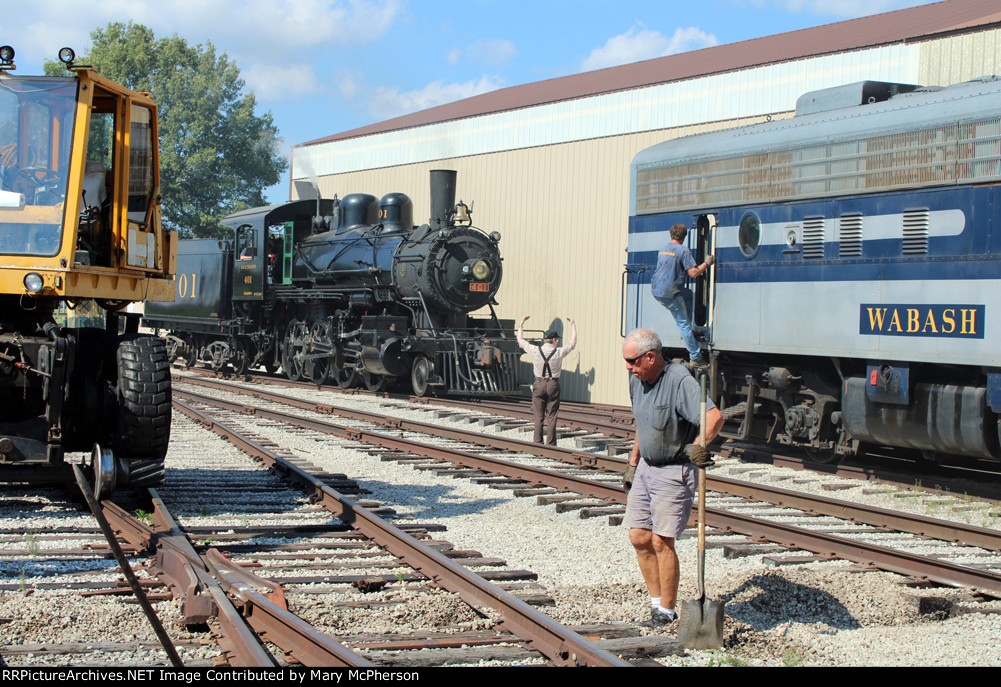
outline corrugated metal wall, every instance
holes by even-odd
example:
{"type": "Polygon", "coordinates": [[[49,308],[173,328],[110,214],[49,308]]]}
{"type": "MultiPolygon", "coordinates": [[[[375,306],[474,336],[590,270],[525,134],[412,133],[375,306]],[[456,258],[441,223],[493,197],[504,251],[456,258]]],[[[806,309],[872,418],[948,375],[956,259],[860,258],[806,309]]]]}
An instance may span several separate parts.
{"type": "MultiPolygon", "coordinates": [[[[529,314],[528,328],[543,330],[558,323],[568,338],[570,329],[560,320],[568,315],[578,320],[579,346],[564,365],[563,394],[566,399],[625,404],[629,398],[620,349],[620,290],[627,238],[629,164],[634,154],[646,147],[677,136],[761,121],[757,117],[560,143],[321,176],[320,185],[324,197],[362,191],[379,196],[395,190],[410,194],[415,204],[415,222],[425,222],[429,214],[428,170],[439,168],[458,169],[457,197],[473,205],[473,223],[487,231],[501,231],[505,275],[499,295],[499,317],[516,319],[529,314]]],[[[921,50],[883,51],[895,63],[871,78],[890,79],[889,73],[899,74],[896,80],[945,85],[1001,71],[1001,29],[918,44],[921,50]],[[907,55],[916,62],[901,63],[901,55],[907,55]]],[[[816,73],[802,64],[790,64],[771,71],[772,87],[785,94],[791,81],[813,84],[802,91],[858,80],[860,55],[848,54],[813,61],[816,73]]],[[[759,99],[763,115],[776,101],[762,95],[759,99]]],[[[422,129],[409,130],[416,140],[423,137],[422,129]]],[[[747,73],[731,82],[747,84],[747,73]]],[[[717,99],[726,95],[714,91],[710,97],[717,99]]],[[[364,139],[351,141],[353,150],[364,139]]],[[[372,146],[382,146],[374,135],[372,146]]]]}

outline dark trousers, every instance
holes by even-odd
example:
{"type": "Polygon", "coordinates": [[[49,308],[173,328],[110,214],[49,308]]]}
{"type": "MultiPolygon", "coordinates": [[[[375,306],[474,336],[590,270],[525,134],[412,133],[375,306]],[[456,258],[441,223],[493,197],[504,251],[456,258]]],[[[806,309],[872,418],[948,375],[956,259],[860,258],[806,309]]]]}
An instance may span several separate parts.
{"type": "Polygon", "coordinates": [[[556,445],[556,422],[560,401],[560,386],[558,378],[536,378],[532,386],[532,399],[534,426],[534,443],[542,443],[542,428],[544,421],[547,427],[546,444],[556,445]]]}

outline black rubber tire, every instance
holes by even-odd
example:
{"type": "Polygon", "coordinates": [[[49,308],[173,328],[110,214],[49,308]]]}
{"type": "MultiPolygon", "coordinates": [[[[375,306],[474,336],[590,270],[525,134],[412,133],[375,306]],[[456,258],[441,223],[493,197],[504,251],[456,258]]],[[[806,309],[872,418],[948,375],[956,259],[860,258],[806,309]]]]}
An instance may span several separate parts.
{"type": "Polygon", "coordinates": [[[128,486],[155,486],[163,481],[165,458],[169,442],[171,415],[171,392],[170,369],[164,342],[157,337],[145,335],[127,335],[119,340],[116,353],[117,367],[117,428],[114,446],[116,458],[128,462],[129,468],[128,486]]]}

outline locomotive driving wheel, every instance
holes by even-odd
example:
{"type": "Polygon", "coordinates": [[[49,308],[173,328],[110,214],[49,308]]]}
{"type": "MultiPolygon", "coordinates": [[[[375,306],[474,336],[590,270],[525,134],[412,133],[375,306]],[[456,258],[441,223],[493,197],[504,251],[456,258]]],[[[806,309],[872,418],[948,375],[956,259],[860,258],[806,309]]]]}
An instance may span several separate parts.
{"type": "Polygon", "coordinates": [[[290,381],[299,381],[304,376],[304,362],[301,356],[304,352],[309,333],[305,322],[291,321],[288,326],[282,349],[282,366],[287,376],[290,381]]]}
{"type": "Polygon", "coordinates": [[[335,374],[335,380],[339,388],[344,389],[352,388],[356,383],[358,379],[358,375],[357,370],[353,367],[344,368],[339,366],[335,374]]]}
{"type": "MultiPolygon", "coordinates": [[[[332,326],[328,320],[324,319],[314,322],[311,328],[307,352],[312,356],[318,356],[322,354],[329,353],[333,350],[332,333],[332,326]]],[[[305,366],[304,371],[311,381],[319,386],[328,381],[331,367],[331,358],[325,355],[321,357],[311,357],[305,360],[305,366]]]]}

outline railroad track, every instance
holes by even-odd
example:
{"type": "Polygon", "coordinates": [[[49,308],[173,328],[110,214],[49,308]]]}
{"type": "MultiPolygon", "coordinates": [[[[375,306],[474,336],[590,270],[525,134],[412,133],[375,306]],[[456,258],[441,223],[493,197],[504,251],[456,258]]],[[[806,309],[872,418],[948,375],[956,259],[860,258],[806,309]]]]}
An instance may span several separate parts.
{"type": "MultiPolygon", "coordinates": [[[[719,532],[731,532],[829,558],[838,558],[943,585],[968,588],[1001,599],[1001,573],[989,564],[1001,546],[1001,534],[997,530],[872,508],[846,502],[717,477],[710,473],[709,489],[716,494],[707,511],[709,525],[719,532]],[[913,535],[920,544],[929,538],[946,542],[956,550],[931,557],[908,552],[904,543],[888,546],[882,543],[888,531],[913,535]],[[844,524],[813,529],[781,523],[793,508],[808,519],[831,518],[853,523],[846,532],[844,524]],[[787,514],[767,518],[761,516],[763,506],[780,506],[787,514]],[[758,509],[754,517],[740,511],[758,509]],[[969,558],[973,564],[956,563],[969,558]]],[[[216,401],[232,410],[352,438],[404,456],[417,456],[436,461],[447,460],[467,470],[481,471],[524,482],[529,487],[568,492],[601,500],[588,505],[588,516],[624,504],[624,490],[608,476],[624,470],[624,460],[547,446],[411,420],[332,406],[253,389],[236,390],[253,397],[261,408],[238,401],[216,401]],[[353,421],[364,421],[403,431],[419,432],[480,445],[478,452],[453,448],[441,448],[377,430],[345,426],[265,408],[266,403],[292,405],[325,415],[338,414],[353,421]],[[588,470],[591,476],[561,475],[558,470],[531,465],[541,457],[588,470]],[[485,450],[530,453],[527,464],[483,454],[485,450]]]]}
{"type": "MultiPolygon", "coordinates": [[[[227,441],[267,463],[272,471],[297,482],[310,493],[290,500],[286,487],[265,483],[279,479],[264,470],[233,464],[218,465],[218,456],[196,472],[216,471],[236,476],[228,486],[199,474],[163,488],[164,499],[155,490],[143,498],[146,523],[114,504],[102,503],[103,512],[135,551],[155,549],[153,569],[180,602],[185,624],[211,623],[225,663],[236,666],[317,665],[323,666],[386,667],[472,663],[486,659],[522,663],[545,662],[555,665],[627,667],[627,662],[560,625],[487,579],[517,587],[533,576],[524,571],[496,570],[503,563],[466,551],[454,551],[445,541],[420,542],[412,533],[427,538],[434,525],[410,523],[395,527],[364,507],[363,501],[338,494],[326,482],[350,483],[343,475],[331,475],[263,447],[262,440],[228,428],[190,407],[182,408],[198,422],[224,433],[227,441]],[[423,604],[449,614],[448,624],[472,624],[465,632],[427,630],[350,633],[342,645],[330,637],[345,632],[328,621],[361,608],[367,617],[400,608],[412,612],[418,595],[431,598],[423,604]],[[383,590],[417,585],[408,598],[385,602],[383,590]],[[188,524],[182,530],[164,505],[176,499],[188,524]],[[312,613],[318,627],[289,612],[285,598],[299,598],[298,609],[303,616],[312,613]],[[352,585],[377,598],[368,601],[357,591],[334,593],[333,588],[352,585]],[[267,578],[248,574],[237,558],[267,572],[267,578]],[[199,515],[219,522],[208,527],[191,524],[199,515]],[[246,523],[267,517],[270,523],[263,529],[246,523]]],[[[639,633],[635,628],[584,628],[627,643],[639,633]]]]}

